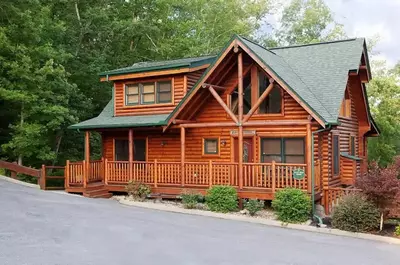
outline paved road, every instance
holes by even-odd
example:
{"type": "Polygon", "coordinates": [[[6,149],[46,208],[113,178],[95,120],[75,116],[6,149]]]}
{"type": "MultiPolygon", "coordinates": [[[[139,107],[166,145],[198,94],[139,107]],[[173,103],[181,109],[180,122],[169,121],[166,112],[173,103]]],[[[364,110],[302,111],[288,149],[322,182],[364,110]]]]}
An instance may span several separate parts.
{"type": "Polygon", "coordinates": [[[148,264],[227,264],[231,265],[236,264],[244,265],[253,264],[368,264],[400,264],[400,246],[363,240],[291,230],[206,217],[184,215],[123,206],[112,200],[93,199],[41,191],[0,180],[0,265],[54,265],[72,265],[85,264],[102,265],[133,264],[137,265],[148,264]]]}

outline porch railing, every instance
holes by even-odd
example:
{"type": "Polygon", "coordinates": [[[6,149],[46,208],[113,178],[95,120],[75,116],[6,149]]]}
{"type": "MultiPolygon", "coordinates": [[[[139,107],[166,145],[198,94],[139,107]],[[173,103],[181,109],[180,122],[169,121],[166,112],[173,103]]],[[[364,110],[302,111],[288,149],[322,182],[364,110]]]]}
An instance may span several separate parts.
{"type": "MultiPolygon", "coordinates": [[[[137,161],[129,163],[128,161],[109,161],[105,160],[91,161],[89,164],[84,161],[78,162],[67,162],[68,172],[67,180],[69,185],[80,185],[85,186],[85,184],[97,181],[103,181],[107,184],[113,185],[124,185],[130,180],[134,180],[155,186],[192,186],[205,187],[215,185],[227,185],[239,187],[239,170],[238,163],[232,162],[186,162],[182,164],[181,162],[167,162],[161,161],[143,162],[137,161]]],[[[287,187],[295,187],[303,190],[307,190],[309,185],[309,177],[305,174],[304,178],[298,180],[293,178],[293,170],[300,169],[307,173],[306,164],[292,164],[276,163],[272,163],[243,163],[243,188],[255,188],[268,189],[273,191],[287,187]]],[[[315,183],[316,188],[320,183],[315,183]]]]}

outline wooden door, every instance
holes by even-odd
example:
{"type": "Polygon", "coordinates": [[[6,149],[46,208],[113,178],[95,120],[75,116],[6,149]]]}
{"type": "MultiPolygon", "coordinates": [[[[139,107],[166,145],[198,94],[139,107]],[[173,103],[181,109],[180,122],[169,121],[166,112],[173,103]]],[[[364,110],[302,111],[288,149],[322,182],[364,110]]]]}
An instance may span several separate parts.
{"type": "MultiPolygon", "coordinates": [[[[253,151],[254,149],[253,138],[243,138],[243,163],[252,163],[254,162],[253,151]]],[[[234,162],[238,162],[238,154],[239,156],[238,149],[238,138],[235,138],[234,141],[234,162]]]]}

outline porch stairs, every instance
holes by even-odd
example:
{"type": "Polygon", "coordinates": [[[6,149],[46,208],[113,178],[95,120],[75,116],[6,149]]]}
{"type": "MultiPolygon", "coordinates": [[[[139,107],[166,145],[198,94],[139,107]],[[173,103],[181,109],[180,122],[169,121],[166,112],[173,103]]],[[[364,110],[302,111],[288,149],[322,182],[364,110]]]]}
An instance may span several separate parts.
{"type": "Polygon", "coordinates": [[[95,198],[108,198],[112,197],[112,195],[105,186],[104,183],[100,182],[95,182],[97,183],[92,183],[88,184],[83,194],[84,197],[95,198]]]}

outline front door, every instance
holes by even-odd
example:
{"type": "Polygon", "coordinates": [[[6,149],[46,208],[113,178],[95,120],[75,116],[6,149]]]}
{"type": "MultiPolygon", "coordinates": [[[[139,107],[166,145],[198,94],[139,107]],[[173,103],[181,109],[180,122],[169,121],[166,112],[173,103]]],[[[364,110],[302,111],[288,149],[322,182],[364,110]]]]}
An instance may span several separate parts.
{"type": "MultiPolygon", "coordinates": [[[[252,163],[254,162],[253,151],[254,146],[253,143],[253,138],[244,138],[243,141],[243,163],[252,163]]],[[[239,156],[238,149],[238,138],[235,138],[234,143],[234,154],[235,162],[238,162],[238,154],[239,156]]]]}

